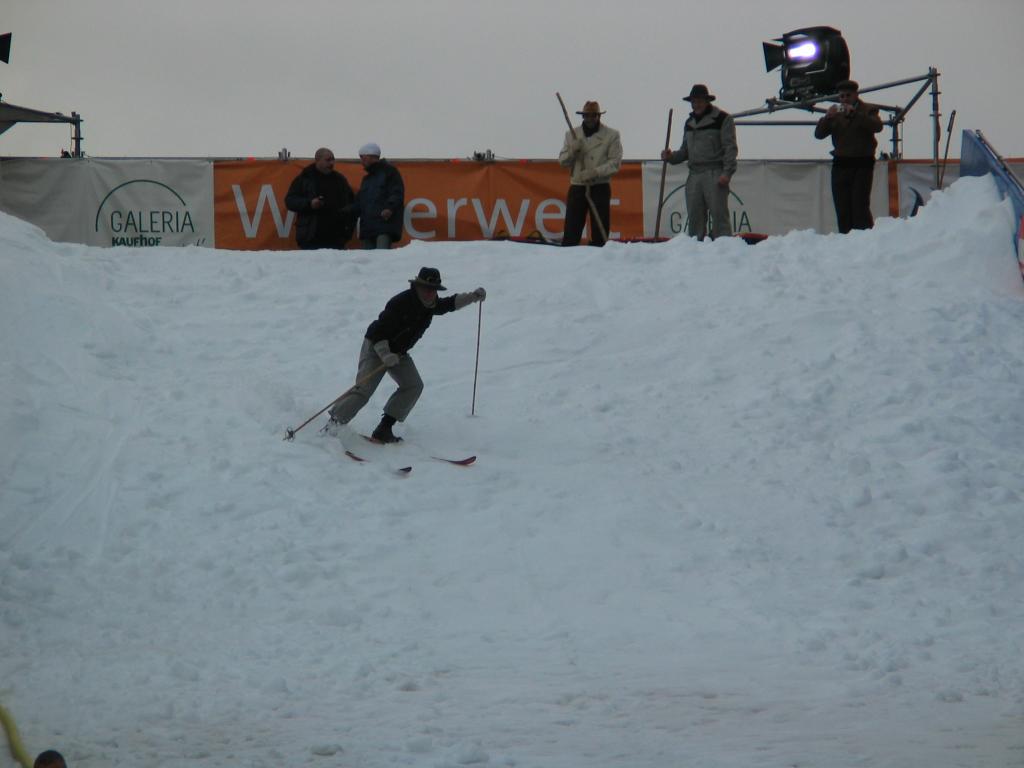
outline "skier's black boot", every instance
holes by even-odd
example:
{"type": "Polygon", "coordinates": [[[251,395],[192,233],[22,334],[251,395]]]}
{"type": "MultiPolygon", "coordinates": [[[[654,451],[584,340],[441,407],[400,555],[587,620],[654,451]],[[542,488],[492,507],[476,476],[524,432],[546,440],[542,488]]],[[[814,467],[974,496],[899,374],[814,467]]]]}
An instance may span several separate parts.
{"type": "Polygon", "coordinates": [[[395,418],[385,413],[377,427],[373,430],[372,438],[382,443],[393,443],[400,442],[402,438],[394,435],[392,431],[392,427],[396,422],[395,418]]]}

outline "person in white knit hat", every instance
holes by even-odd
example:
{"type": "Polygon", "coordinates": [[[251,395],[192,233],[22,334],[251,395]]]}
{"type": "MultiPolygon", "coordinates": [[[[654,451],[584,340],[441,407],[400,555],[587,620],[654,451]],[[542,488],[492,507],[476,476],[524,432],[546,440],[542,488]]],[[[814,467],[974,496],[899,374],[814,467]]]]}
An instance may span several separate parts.
{"type": "Polygon", "coordinates": [[[364,249],[389,248],[402,237],[404,202],[404,182],[398,170],[381,156],[381,147],[371,141],[359,148],[359,155],[366,174],[356,195],[354,211],[359,220],[359,236],[364,249]]]}

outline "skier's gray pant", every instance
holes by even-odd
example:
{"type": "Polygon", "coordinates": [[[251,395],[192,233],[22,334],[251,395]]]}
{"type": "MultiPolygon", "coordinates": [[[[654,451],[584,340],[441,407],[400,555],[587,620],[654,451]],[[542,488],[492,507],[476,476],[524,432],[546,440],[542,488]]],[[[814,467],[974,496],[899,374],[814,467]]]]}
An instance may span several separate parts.
{"type": "Polygon", "coordinates": [[[729,188],[719,186],[717,181],[724,171],[721,167],[695,170],[691,167],[685,190],[688,219],[688,234],[701,240],[705,238],[707,231],[707,219],[709,208],[712,219],[712,238],[732,235],[731,220],[728,207],[729,188]]]}
{"type": "MultiPolygon", "coordinates": [[[[408,354],[401,354],[399,365],[379,371],[361,384],[355,387],[331,407],[330,414],[337,421],[346,424],[365,406],[381,382],[385,373],[389,374],[398,385],[398,389],[391,395],[384,407],[384,413],[403,423],[423,391],[423,383],[413,360],[408,354]]],[[[369,339],[364,339],[360,352],[357,376],[357,381],[371,374],[382,362],[369,339]]]]}

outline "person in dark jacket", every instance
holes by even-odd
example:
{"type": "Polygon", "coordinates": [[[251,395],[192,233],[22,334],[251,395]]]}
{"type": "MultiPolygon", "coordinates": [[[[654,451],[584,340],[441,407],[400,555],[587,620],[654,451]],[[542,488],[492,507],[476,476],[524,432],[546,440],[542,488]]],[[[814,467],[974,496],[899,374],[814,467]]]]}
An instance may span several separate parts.
{"type": "Polygon", "coordinates": [[[359,219],[359,236],[364,249],[386,249],[401,239],[404,203],[404,182],[398,170],[386,160],[382,159],[380,146],[372,142],[362,146],[358,152],[366,174],[356,195],[355,211],[359,219]]]}
{"type": "Polygon", "coordinates": [[[334,169],[335,156],[330,149],[321,148],[316,151],[313,163],[303,169],[290,185],[285,201],[287,209],[297,214],[296,231],[296,242],[300,249],[317,249],[324,248],[343,249],[354,232],[354,222],[351,211],[354,200],[354,194],[346,178],[334,169]]]}
{"type": "Polygon", "coordinates": [[[347,423],[366,405],[387,372],[399,386],[385,404],[382,419],[371,435],[374,439],[386,443],[401,441],[391,430],[395,422],[404,422],[422,392],[423,383],[409,352],[429,327],[434,316],[448,313],[486,299],[486,291],[481,287],[469,292],[438,298],[438,291],[448,290],[442,285],[439,269],[423,266],[415,278],[409,280],[410,288],[392,297],[376,320],[368,326],[360,352],[355,386],[330,407],[330,420],[324,429],[330,434],[339,434],[339,427],[347,423]]]}
{"type": "Polygon", "coordinates": [[[839,104],[831,106],[826,114],[817,123],[814,134],[817,139],[832,138],[834,159],[831,174],[831,185],[839,232],[845,234],[854,229],[869,229],[873,227],[873,219],[870,208],[870,198],[874,172],[875,153],[877,146],[875,134],[884,130],[878,107],[861,101],[859,97],[859,86],[855,81],[847,80],[837,84],[839,104]]]}

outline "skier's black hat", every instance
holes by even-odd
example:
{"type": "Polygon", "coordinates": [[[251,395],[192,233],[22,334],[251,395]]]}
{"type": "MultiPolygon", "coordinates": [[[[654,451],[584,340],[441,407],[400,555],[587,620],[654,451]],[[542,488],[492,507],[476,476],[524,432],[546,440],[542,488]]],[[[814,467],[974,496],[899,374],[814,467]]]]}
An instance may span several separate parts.
{"type": "Polygon", "coordinates": [[[442,286],[440,273],[437,268],[429,267],[422,267],[419,272],[416,278],[408,280],[411,285],[420,285],[442,291],[447,290],[446,286],[442,286]]]}

